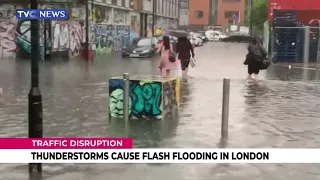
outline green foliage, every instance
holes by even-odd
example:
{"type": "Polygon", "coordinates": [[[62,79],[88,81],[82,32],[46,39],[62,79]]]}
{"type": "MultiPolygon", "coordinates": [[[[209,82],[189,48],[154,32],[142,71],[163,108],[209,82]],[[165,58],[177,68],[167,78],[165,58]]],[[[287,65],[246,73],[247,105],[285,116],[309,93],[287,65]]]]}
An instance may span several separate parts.
{"type": "Polygon", "coordinates": [[[253,8],[251,10],[250,16],[250,20],[253,26],[255,26],[257,29],[262,30],[263,28],[264,22],[267,21],[268,17],[268,0],[253,0],[253,8]]]}

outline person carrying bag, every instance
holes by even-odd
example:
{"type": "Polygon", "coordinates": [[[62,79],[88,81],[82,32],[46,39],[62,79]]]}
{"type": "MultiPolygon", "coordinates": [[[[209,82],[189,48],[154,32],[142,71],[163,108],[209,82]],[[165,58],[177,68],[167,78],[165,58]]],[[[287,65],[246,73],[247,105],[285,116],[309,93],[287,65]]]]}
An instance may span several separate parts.
{"type": "Polygon", "coordinates": [[[158,48],[157,53],[161,53],[159,60],[159,67],[161,76],[167,77],[171,75],[170,74],[171,70],[174,65],[175,60],[176,60],[174,52],[168,36],[163,36],[163,44],[158,48]]]}
{"type": "Polygon", "coordinates": [[[246,55],[246,59],[244,62],[244,64],[248,66],[248,73],[250,78],[255,79],[257,75],[258,75],[260,70],[269,68],[270,62],[266,59],[267,55],[267,54],[265,50],[260,44],[256,38],[253,38],[248,48],[248,54],[246,55]]]}
{"type": "Polygon", "coordinates": [[[193,47],[191,43],[188,39],[187,37],[179,37],[178,40],[177,44],[176,51],[178,54],[178,59],[180,60],[181,64],[181,68],[183,76],[187,76],[188,72],[188,65],[192,63],[191,67],[192,66],[195,67],[195,63],[194,56],[195,56],[193,47]]]}

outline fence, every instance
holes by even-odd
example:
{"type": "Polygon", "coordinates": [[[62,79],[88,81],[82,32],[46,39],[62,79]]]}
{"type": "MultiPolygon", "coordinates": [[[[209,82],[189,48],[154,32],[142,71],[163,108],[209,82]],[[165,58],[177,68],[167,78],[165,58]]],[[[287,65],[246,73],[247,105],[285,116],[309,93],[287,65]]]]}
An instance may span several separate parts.
{"type": "Polygon", "coordinates": [[[299,63],[319,63],[320,59],[320,28],[316,27],[311,27],[305,26],[303,27],[274,27],[272,31],[271,40],[271,53],[273,62],[278,62],[299,63]]]}

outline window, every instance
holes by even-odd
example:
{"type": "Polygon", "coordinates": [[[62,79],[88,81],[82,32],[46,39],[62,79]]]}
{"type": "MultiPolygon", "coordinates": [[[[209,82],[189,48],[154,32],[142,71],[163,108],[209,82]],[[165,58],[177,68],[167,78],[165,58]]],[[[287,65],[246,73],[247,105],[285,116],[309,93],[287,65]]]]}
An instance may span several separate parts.
{"type": "Polygon", "coordinates": [[[140,47],[146,46],[150,46],[151,44],[151,40],[153,39],[146,38],[144,39],[142,39],[138,40],[138,39],[132,43],[135,44],[140,47]]]}
{"type": "Polygon", "coordinates": [[[188,9],[189,8],[189,4],[190,3],[186,2],[181,1],[180,4],[180,8],[183,9],[188,9]]]}
{"type": "Polygon", "coordinates": [[[225,18],[234,18],[238,17],[239,12],[237,11],[225,11],[225,18]]]}
{"type": "Polygon", "coordinates": [[[202,18],[203,18],[203,11],[195,11],[195,17],[199,19],[202,18]]]}

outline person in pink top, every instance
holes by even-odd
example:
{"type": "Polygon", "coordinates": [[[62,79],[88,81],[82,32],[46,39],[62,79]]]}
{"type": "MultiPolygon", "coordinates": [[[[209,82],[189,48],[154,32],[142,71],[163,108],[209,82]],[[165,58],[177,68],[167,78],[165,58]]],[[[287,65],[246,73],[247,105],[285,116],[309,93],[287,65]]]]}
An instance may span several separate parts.
{"type": "Polygon", "coordinates": [[[170,40],[168,36],[163,36],[163,41],[161,45],[159,47],[157,51],[157,53],[161,53],[161,55],[159,59],[159,67],[161,76],[165,76],[166,77],[170,75],[170,72],[172,68],[175,64],[169,61],[170,50],[172,52],[173,52],[173,48],[171,42],[170,44],[170,40]]]}

